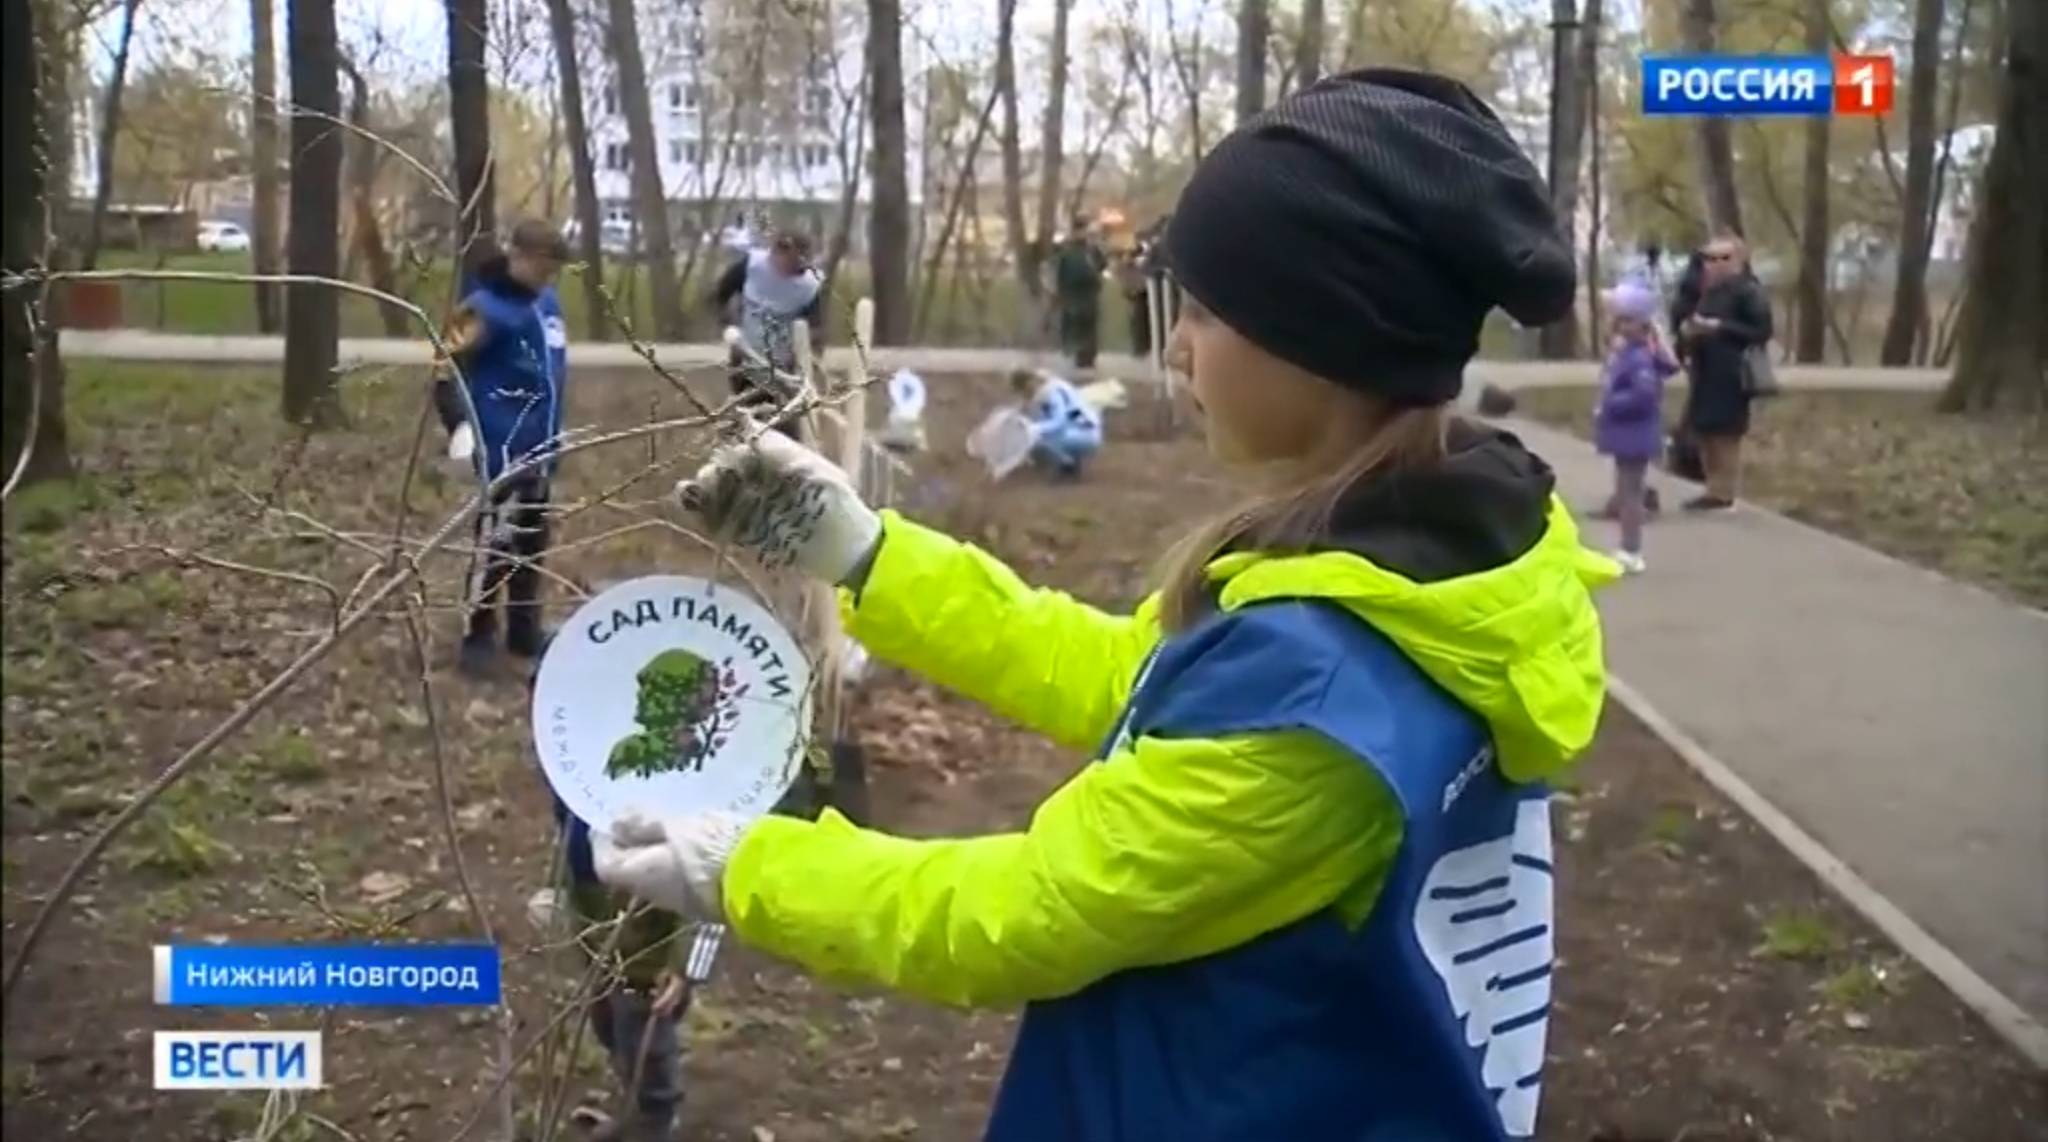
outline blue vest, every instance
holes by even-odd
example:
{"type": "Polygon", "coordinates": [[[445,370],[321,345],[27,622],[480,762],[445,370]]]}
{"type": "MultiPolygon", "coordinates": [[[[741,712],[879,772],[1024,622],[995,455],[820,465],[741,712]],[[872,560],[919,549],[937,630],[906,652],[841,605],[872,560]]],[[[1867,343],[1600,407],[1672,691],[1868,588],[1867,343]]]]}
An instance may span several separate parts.
{"type": "Polygon", "coordinates": [[[521,300],[484,287],[471,292],[463,303],[486,324],[485,340],[464,364],[464,375],[477,416],[478,452],[490,477],[549,444],[560,431],[562,422],[562,387],[566,372],[566,327],[555,291],[551,287],[542,289],[532,300],[521,300]]]}
{"type": "Polygon", "coordinates": [[[1404,839],[1370,917],[1353,931],[1331,909],[1206,958],[1112,975],[1071,996],[1029,1005],[985,1136],[992,1142],[1478,1142],[1533,1135],[1550,991],[1552,898],[1547,790],[1513,785],[1499,774],[1483,722],[1433,683],[1383,635],[1331,603],[1285,599],[1214,616],[1163,643],[1141,678],[1104,755],[1134,737],[1186,738],[1306,728],[1341,745],[1377,772],[1401,802],[1404,839]]]}

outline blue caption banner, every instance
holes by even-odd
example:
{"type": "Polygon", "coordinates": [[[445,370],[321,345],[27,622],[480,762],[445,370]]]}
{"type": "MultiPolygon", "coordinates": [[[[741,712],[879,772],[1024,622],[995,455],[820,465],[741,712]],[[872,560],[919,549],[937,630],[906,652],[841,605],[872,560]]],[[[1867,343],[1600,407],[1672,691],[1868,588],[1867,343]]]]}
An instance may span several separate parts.
{"type": "Polygon", "coordinates": [[[483,944],[415,944],[315,945],[159,945],[154,948],[154,999],[161,1005],[224,1006],[342,1005],[367,1006],[488,1006],[500,1003],[500,962],[497,947],[483,944]]]}
{"type": "Polygon", "coordinates": [[[1833,108],[1833,60],[1824,56],[1750,56],[1687,55],[1643,57],[1642,110],[1645,115],[1726,116],[1775,115],[1828,115],[1833,108]]]}

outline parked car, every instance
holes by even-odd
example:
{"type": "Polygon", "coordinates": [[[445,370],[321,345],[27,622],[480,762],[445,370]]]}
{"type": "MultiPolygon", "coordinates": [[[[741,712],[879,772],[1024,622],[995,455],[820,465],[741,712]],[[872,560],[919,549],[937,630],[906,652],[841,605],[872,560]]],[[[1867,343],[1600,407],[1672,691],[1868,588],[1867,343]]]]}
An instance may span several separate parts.
{"type": "Polygon", "coordinates": [[[250,251],[251,241],[248,232],[236,223],[219,220],[210,220],[199,223],[197,235],[197,244],[200,251],[237,253],[250,251]]]}
{"type": "MultiPolygon", "coordinates": [[[[630,223],[615,218],[600,223],[600,249],[606,254],[614,256],[631,256],[634,252],[634,231],[630,223]]],[[[564,238],[574,246],[580,236],[580,227],[573,218],[563,228],[564,238]]]]}

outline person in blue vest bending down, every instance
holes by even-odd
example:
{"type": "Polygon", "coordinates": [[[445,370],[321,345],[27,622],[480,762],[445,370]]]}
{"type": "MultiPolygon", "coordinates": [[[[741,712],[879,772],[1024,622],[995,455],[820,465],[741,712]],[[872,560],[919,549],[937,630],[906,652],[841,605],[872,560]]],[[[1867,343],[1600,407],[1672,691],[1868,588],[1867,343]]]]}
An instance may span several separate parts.
{"type": "Polygon", "coordinates": [[[1042,372],[1018,369],[1010,374],[1010,384],[1037,432],[1032,461],[1068,477],[1078,476],[1085,462],[1099,450],[1103,442],[1101,415],[1081,397],[1076,388],[1063,378],[1042,372]]]}
{"type": "Polygon", "coordinates": [[[656,905],[727,923],[739,939],[833,980],[880,985],[949,1004],[1025,1006],[985,1135],[996,1142],[1492,1142],[1535,1135],[1555,951],[1549,780],[1593,739],[1605,688],[1600,622],[1590,592],[1619,568],[1583,546],[1548,466],[1508,433],[1457,418],[1451,409],[1490,309],[1539,326],[1569,311],[1575,265],[1540,176],[1489,108],[1457,81],[1408,70],[1368,69],[1323,80],[1247,120],[1202,159],[1182,193],[1165,242],[1184,300],[1169,349],[1202,409],[1210,452],[1245,475],[1249,496],[1188,536],[1166,560],[1159,590],[1124,617],[1028,585],[986,553],[863,503],[842,473],[799,443],[771,436],[722,448],[677,494],[685,510],[784,564],[839,585],[851,631],[878,657],[924,674],[1097,759],[1048,796],[1022,829],[969,838],[907,839],[856,826],[828,811],[815,821],[708,814],[620,819],[592,854],[599,877],[656,905]]]}
{"type": "Polygon", "coordinates": [[[447,357],[435,364],[434,402],[451,437],[451,456],[467,453],[493,488],[488,505],[478,514],[468,593],[469,608],[459,667],[467,675],[483,677],[493,673],[499,648],[499,597],[503,595],[505,649],[519,657],[536,658],[543,644],[540,564],[549,545],[550,482],[557,462],[549,457],[562,428],[567,336],[561,307],[552,283],[568,257],[566,242],[552,223],[530,218],[513,226],[503,252],[484,259],[468,277],[468,290],[448,325],[447,357]]]}

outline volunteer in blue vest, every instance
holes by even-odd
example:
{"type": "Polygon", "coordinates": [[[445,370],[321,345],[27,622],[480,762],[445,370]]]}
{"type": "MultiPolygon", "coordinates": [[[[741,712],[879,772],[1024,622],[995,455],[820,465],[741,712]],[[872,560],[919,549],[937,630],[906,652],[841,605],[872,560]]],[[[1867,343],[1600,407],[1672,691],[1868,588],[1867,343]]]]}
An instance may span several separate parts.
{"type": "Polygon", "coordinates": [[[1601,631],[1589,591],[1618,570],[1582,545],[1546,465],[1508,434],[1455,418],[1451,406],[1491,308],[1541,326],[1573,304],[1575,270],[1538,174],[1488,107],[1455,80],[1377,68],[1324,80],[1245,122],[1201,161],[1183,192],[1165,241],[1186,305],[1170,336],[1218,459],[1246,475],[1249,497],[1195,530],[1166,559],[1159,591],[1122,617],[1025,584],[989,555],[861,502],[835,467],[777,436],[721,450],[678,497],[715,530],[756,538],[772,559],[839,583],[849,625],[869,648],[1097,758],[1050,794],[1023,829],[970,838],[914,840],[856,827],[838,817],[744,821],[720,814],[621,821],[594,853],[598,875],[655,903],[726,923],[743,940],[836,981],[881,985],[952,1005],[1026,1005],[986,1134],[999,1142],[1485,1141],[1534,1135],[1555,950],[1550,800],[1545,785],[1592,741],[1605,691],[1601,631]]]}
{"type": "Polygon", "coordinates": [[[1078,477],[1085,462],[1099,450],[1103,442],[1101,415],[1081,397],[1076,387],[1061,377],[1029,370],[1015,370],[1009,380],[1037,434],[1032,453],[1033,460],[1065,477],[1078,477]]]}
{"type": "Polygon", "coordinates": [[[469,398],[456,388],[455,372],[445,360],[436,366],[435,402],[458,453],[467,450],[483,475],[494,482],[491,501],[478,516],[468,593],[469,611],[459,664],[465,674],[487,678],[495,669],[499,649],[501,594],[505,650],[529,659],[537,656],[543,643],[540,564],[549,544],[550,484],[556,461],[521,465],[552,450],[562,426],[567,338],[561,307],[552,284],[569,253],[559,230],[544,220],[528,219],[513,226],[503,251],[477,266],[444,338],[469,398]]]}
{"type": "Polygon", "coordinates": [[[713,304],[739,329],[742,345],[732,348],[729,378],[734,394],[765,410],[787,403],[794,394],[789,385],[775,377],[763,361],[785,377],[796,370],[792,327],[800,321],[810,324],[814,345],[821,344],[823,278],[811,264],[811,245],[807,234],[781,230],[767,248],[751,250],[734,261],[720,277],[713,291],[713,304]]]}

